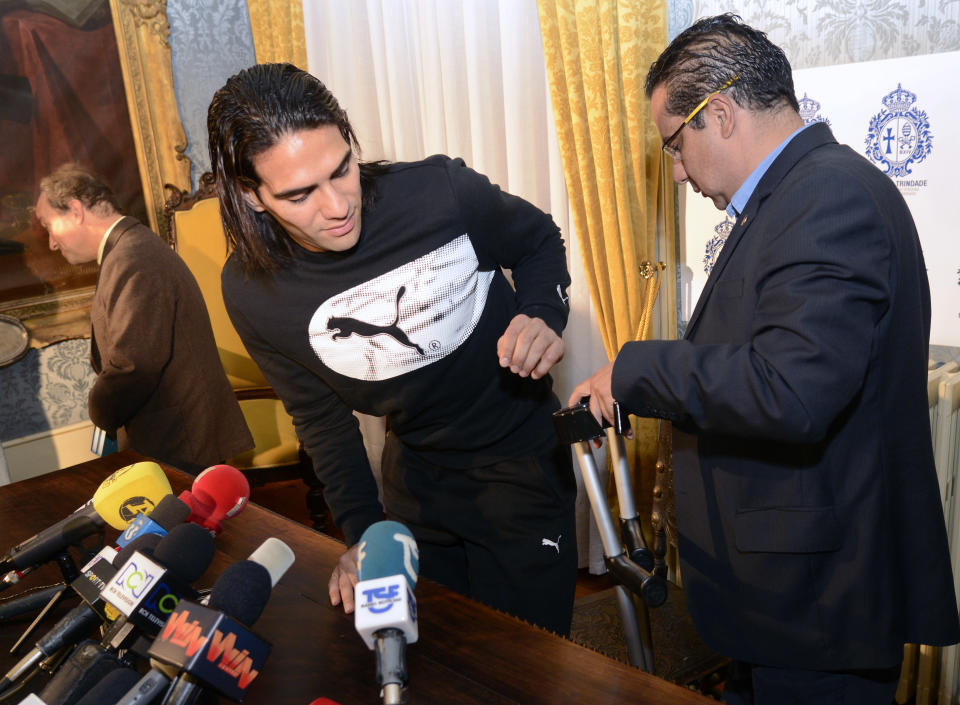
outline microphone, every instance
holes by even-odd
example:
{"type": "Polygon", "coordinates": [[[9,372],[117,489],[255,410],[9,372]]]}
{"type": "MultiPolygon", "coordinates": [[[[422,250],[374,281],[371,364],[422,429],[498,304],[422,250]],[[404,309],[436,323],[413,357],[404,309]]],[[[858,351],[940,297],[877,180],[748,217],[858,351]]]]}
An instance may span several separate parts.
{"type": "MultiPolygon", "coordinates": [[[[169,482],[159,465],[153,462],[144,461],[119,469],[101,483],[92,499],[64,519],[10,549],[0,561],[0,572],[29,570],[54,557],[70,545],[89,535],[100,532],[107,524],[121,531],[142,511],[151,509],[166,495],[171,493],[169,482]]],[[[5,579],[1,589],[10,585],[5,579]]]]}
{"type": "Polygon", "coordinates": [[[115,619],[103,639],[103,646],[119,649],[132,638],[136,638],[135,628],[142,634],[152,637],[158,633],[182,598],[194,599],[198,593],[188,585],[200,577],[211,563],[215,552],[215,542],[209,532],[195,524],[190,523],[176,525],[159,542],[151,557],[137,551],[124,563],[119,565],[115,575],[103,589],[102,596],[109,606],[107,613],[115,619]]]}
{"type": "Polygon", "coordinates": [[[221,522],[238,514],[247,504],[250,494],[249,484],[243,473],[230,465],[219,464],[207,468],[196,477],[190,490],[183,491],[178,497],[190,506],[191,513],[187,521],[198,524],[211,531],[214,536],[218,535],[222,530],[221,522]]]}
{"type": "Polygon", "coordinates": [[[416,541],[407,527],[395,521],[380,521],[368,527],[361,537],[358,546],[358,582],[355,588],[355,628],[370,649],[375,650],[377,682],[381,687],[384,705],[393,705],[403,702],[402,696],[407,678],[405,656],[405,645],[418,640],[418,625],[415,599],[412,593],[418,577],[419,557],[416,541]]]}
{"type": "MultiPolygon", "coordinates": [[[[110,627],[102,642],[86,642],[76,649],[39,694],[50,705],[71,705],[108,671],[120,666],[117,650],[128,641],[133,642],[142,634],[155,635],[182,595],[192,597],[197,594],[186,584],[200,577],[212,561],[215,550],[213,537],[203,528],[193,524],[181,524],[174,527],[162,538],[157,537],[157,545],[151,556],[136,549],[122,562],[100,595],[109,607],[119,610],[121,615],[110,627]]],[[[137,543],[154,540],[155,534],[146,534],[122,549],[117,558],[137,543]]]]}
{"type": "MultiPolygon", "coordinates": [[[[272,588],[293,562],[294,556],[288,546],[278,539],[269,538],[248,559],[231,564],[215,582],[207,606],[182,601],[148,651],[152,658],[180,671],[167,692],[163,705],[186,705],[195,701],[204,688],[211,688],[224,696],[237,701],[242,700],[251,684],[259,674],[272,646],[247,628],[258,619],[269,598],[272,588]]],[[[156,666],[141,682],[153,679],[156,692],[162,679],[156,674],[170,671],[166,667],[156,666]]],[[[121,699],[117,705],[145,702],[142,698],[138,700],[121,699]]],[[[141,694],[147,687],[132,690],[128,695],[141,694]]]]}
{"type": "Polygon", "coordinates": [[[60,700],[49,700],[45,690],[42,698],[32,693],[18,705],[108,705],[124,694],[141,677],[134,669],[121,663],[114,658],[108,659],[100,659],[95,666],[78,662],[77,656],[89,650],[95,650],[96,646],[92,641],[80,645],[61,668],[69,672],[75,680],[74,687],[60,700]]]}
{"type": "MultiPolygon", "coordinates": [[[[177,524],[185,522],[190,513],[190,509],[186,504],[171,494],[166,494],[148,514],[139,513],[123,531],[116,541],[117,548],[122,548],[134,539],[145,534],[155,534],[159,538],[166,534],[168,530],[177,524]]],[[[105,546],[81,571],[85,571],[99,559],[105,557],[111,563],[117,549],[105,546]]],[[[3,582],[12,585],[18,582],[25,575],[31,572],[34,568],[23,568],[25,569],[12,571],[3,578],[3,582]]],[[[16,614],[31,610],[35,604],[28,599],[19,610],[15,612],[16,607],[11,607],[11,613],[16,614]]],[[[5,589],[0,585],[0,590],[5,589]]]]}
{"type": "Polygon", "coordinates": [[[149,513],[142,513],[137,515],[120,535],[116,541],[117,546],[121,548],[138,536],[146,534],[155,534],[161,537],[165,536],[172,528],[187,521],[191,513],[190,506],[172,494],[166,494],[149,513]]]}
{"type": "MultiPolygon", "coordinates": [[[[104,610],[104,605],[100,595],[102,586],[114,576],[116,570],[107,558],[95,558],[84,568],[84,573],[71,583],[71,588],[85,600],[64,615],[37,643],[35,647],[0,680],[0,693],[4,692],[40,661],[53,655],[65,647],[76,642],[100,623],[104,610]]],[[[151,550],[151,546],[159,544],[160,539],[154,535],[146,535],[137,539],[117,553],[117,559],[124,560],[139,549],[151,550]]]]}
{"type": "MultiPolygon", "coordinates": [[[[205,599],[209,607],[234,617],[244,624],[250,625],[258,618],[269,597],[271,591],[295,559],[293,552],[283,541],[269,537],[245,560],[232,564],[218,578],[211,592],[205,599]]],[[[169,620],[162,633],[157,636],[150,650],[152,669],[114,705],[149,705],[165,692],[172,679],[176,678],[187,660],[188,631],[175,625],[170,627],[172,620],[187,620],[178,613],[169,620]]],[[[184,683],[179,684],[179,698],[198,697],[200,687],[194,680],[193,687],[188,688],[189,680],[183,677],[184,683]],[[184,690],[196,694],[185,695],[184,690]]],[[[238,654],[242,653],[234,641],[233,647],[238,654]]],[[[201,638],[201,633],[195,632],[192,637],[201,638]]]]}
{"type": "Polygon", "coordinates": [[[77,701],[75,705],[107,705],[113,703],[131,688],[140,679],[140,674],[131,667],[121,667],[112,671],[77,701]]]}

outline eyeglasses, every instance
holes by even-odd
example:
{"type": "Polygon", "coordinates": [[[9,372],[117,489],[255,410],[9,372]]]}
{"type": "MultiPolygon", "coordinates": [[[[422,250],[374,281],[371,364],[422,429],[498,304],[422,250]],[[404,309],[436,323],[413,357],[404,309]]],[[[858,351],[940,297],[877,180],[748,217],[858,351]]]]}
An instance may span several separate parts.
{"type": "Polygon", "coordinates": [[[707,95],[693,110],[684,120],[673,134],[663,142],[662,151],[675,160],[680,160],[680,149],[672,145],[672,144],[683,129],[707,104],[710,98],[732,85],[735,81],[739,79],[739,75],[734,75],[733,77],[716,90],[707,95]]]}

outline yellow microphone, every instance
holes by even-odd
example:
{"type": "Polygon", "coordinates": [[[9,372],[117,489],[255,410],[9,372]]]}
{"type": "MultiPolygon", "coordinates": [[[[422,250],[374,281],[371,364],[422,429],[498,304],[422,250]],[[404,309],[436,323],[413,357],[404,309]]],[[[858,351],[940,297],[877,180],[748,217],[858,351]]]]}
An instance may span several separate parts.
{"type": "Polygon", "coordinates": [[[94,493],[92,500],[93,509],[107,524],[118,530],[122,530],[140,513],[149,514],[161,499],[172,492],[168,479],[160,466],[153,461],[142,461],[117,470],[103,481],[94,493]]]}
{"type": "Polygon", "coordinates": [[[92,499],[64,519],[10,549],[0,561],[0,572],[28,570],[56,557],[68,546],[91,534],[98,533],[107,524],[121,531],[141,512],[148,513],[165,496],[171,493],[171,487],[163,471],[156,462],[144,461],[127,466],[116,471],[104,480],[97,489],[92,499]]]}

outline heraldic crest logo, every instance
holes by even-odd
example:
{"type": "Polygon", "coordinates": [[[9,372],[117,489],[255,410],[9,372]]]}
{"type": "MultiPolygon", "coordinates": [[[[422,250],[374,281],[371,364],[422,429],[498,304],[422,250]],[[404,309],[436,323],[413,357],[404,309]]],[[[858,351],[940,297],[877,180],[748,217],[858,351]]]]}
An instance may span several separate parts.
{"type": "Polygon", "coordinates": [[[830,126],[831,124],[829,119],[819,114],[821,103],[812,98],[808,97],[806,91],[803,98],[798,101],[799,107],[799,113],[805,125],[807,125],[818,122],[823,122],[830,126]]]}
{"type": "Polygon", "coordinates": [[[914,107],[917,95],[903,88],[898,82],[897,88],[882,99],[885,109],[871,118],[865,143],[867,148],[866,156],[883,167],[884,172],[893,178],[906,176],[912,173],[911,164],[922,162],[932,151],[932,134],[927,113],[914,107]]]}
{"type": "Polygon", "coordinates": [[[715,235],[706,243],[703,264],[704,262],[704,271],[708,276],[714,267],[721,251],[734,226],[734,222],[728,215],[724,221],[714,227],[715,235]]]}

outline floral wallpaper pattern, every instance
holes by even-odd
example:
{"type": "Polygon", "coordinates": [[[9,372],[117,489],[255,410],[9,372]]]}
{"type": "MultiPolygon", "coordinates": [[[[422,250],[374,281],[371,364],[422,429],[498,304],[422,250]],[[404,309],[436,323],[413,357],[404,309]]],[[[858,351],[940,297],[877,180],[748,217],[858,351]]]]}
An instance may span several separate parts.
{"type": "Polygon", "coordinates": [[[87,396],[95,378],[89,363],[90,339],[77,339],[55,344],[39,350],[31,349],[24,358],[10,366],[0,369],[0,442],[30,435],[41,431],[69,425],[87,420],[87,396]]]}
{"type": "Polygon", "coordinates": [[[749,24],[768,33],[772,41],[783,48],[794,69],[937,53],[960,50],[960,0],[737,0],[733,3],[720,0],[669,0],[671,37],[698,18],[733,10],[749,24]]]}
{"type": "Polygon", "coordinates": [[[191,179],[195,187],[201,174],[210,169],[206,123],[207,109],[214,93],[234,73],[256,63],[250,22],[246,0],[167,0],[167,15],[171,30],[170,40],[175,93],[188,143],[185,153],[191,163],[191,179]]]}

